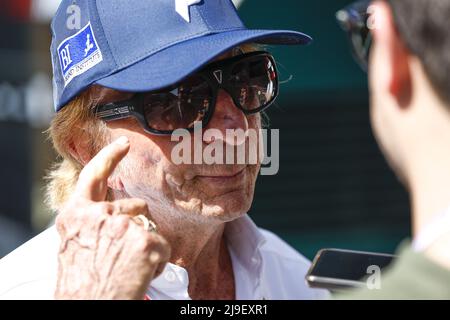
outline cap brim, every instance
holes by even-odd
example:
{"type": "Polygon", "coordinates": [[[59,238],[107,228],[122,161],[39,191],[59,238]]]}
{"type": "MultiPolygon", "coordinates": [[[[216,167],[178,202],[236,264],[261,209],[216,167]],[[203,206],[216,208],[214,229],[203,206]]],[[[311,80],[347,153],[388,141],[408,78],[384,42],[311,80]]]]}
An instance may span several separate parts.
{"type": "Polygon", "coordinates": [[[244,43],[275,44],[300,45],[309,43],[312,39],[307,35],[299,32],[280,30],[252,30],[244,29],[218,33],[191,39],[177,44],[151,55],[140,61],[100,80],[96,81],[97,84],[113,89],[123,91],[140,92],[156,90],[172,85],[186,77],[206,64],[216,57],[234,47],[244,43]]]}

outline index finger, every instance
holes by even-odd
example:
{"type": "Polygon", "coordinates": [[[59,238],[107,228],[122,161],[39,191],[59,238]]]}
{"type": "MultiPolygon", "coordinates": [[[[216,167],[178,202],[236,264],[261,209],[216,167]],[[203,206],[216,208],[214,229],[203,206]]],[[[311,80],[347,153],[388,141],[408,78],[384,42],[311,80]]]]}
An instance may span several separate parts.
{"type": "Polygon", "coordinates": [[[107,193],[107,178],[111,175],[118,164],[125,156],[128,153],[130,145],[127,137],[123,136],[112,143],[103,148],[97,155],[93,157],[80,173],[76,186],[74,195],[83,198],[94,201],[104,201],[107,193]]]}

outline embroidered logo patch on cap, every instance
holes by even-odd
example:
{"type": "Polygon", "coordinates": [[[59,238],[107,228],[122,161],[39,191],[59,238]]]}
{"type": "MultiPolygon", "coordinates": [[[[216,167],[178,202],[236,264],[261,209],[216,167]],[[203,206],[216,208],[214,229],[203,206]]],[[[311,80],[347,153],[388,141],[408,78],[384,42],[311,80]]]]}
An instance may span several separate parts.
{"type": "Polygon", "coordinates": [[[87,25],[74,35],[65,39],[58,47],[58,54],[61,68],[64,80],[66,86],[76,77],[86,72],[102,61],[103,57],[100,48],[99,48],[90,23],[87,24],[87,25]]]}

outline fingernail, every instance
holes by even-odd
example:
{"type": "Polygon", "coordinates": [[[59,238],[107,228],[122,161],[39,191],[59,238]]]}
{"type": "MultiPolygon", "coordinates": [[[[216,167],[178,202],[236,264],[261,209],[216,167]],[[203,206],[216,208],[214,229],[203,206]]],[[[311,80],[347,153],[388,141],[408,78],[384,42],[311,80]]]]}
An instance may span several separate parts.
{"type": "Polygon", "coordinates": [[[151,263],[156,263],[160,261],[161,260],[161,256],[159,252],[154,251],[154,252],[151,253],[149,258],[151,263]]]}
{"type": "Polygon", "coordinates": [[[116,143],[121,145],[125,145],[129,143],[129,139],[125,136],[122,136],[116,140],[116,143]]]}

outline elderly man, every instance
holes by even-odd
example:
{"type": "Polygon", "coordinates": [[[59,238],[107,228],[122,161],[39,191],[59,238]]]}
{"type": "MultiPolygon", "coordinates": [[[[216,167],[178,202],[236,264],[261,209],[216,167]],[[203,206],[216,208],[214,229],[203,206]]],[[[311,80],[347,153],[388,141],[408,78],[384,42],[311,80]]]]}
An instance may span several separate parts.
{"type": "MultiPolygon", "coordinates": [[[[277,95],[278,79],[273,57],[267,52],[257,50],[256,44],[307,44],[311,38],[301,33],[292,31],[248,30],[242,24],[230,0],[183,1],[165,0],[88,0],[75,2],[63,1],[52,23],[52,53],[56,115],[50,128],[51,138],[62,160],[51,173],[48,191],[49,204],[58,212],[56,227],[52,227],[11,254],[0,263],[0,298],[125,299],[278,299],[314,299],[326,297],[326,291],[308,289],[303,279],[310,262],[272,233],[258,228],[246,214],[252,204],[255,182],[260,166],[260,159],[255,163],[180,163],[173,158],[173,150],[177,144],[172,135],[178,129],[188,133],[200,122],[204,131],[215,128],[214,135],[203,136],[201,150],[213,143],[236,147],[240,142],[216,138],[228,129],[259,130],[261,126],[260,112],[272,104],[277,95]]],[[[249,159],[251,150],[245,150],[249,159]]]]}

